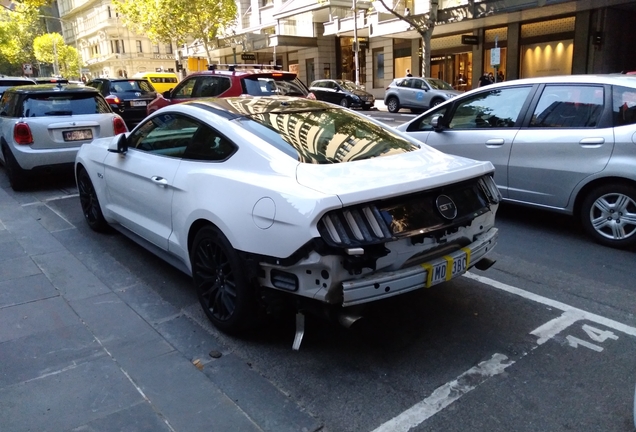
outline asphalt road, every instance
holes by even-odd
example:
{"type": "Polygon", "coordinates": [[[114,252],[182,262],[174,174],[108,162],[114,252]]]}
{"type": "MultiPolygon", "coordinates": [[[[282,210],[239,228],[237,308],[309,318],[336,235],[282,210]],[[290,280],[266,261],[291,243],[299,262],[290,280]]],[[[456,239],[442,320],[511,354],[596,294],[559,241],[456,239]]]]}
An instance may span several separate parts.
{"type": "Polygon", "coordinates": [[[79,255],[100,250],[99,257],[109,256],[103,263],[103,277],[108,277],[108,268],[114,264],[125,268],[164,300],[201,325],[239,362],[249,365],[323,423],[325,431],[586,431],[633,431],[632,413],[636,367],[636,269],[633,250],[615,250],[593,244],[571,218],[504,204],[498,213],[499,243],[493,256],[498,262],[486,272],[475,270],[453,281],[373,305],[363,319],[348,330],[309,315],[303,343],[299,352],[291,350],[294,334],[293,317],[270,322],[247,339],[230,338],[218,332],[205,320],[188,278],[119,234],[100,235],[85,227],[72,179],[58,183],[45,183],[18,197],[30,212],[43,211],[41,224],[54,224],[56,214],[74,227],[57,236],[79,255]],[[30,204],[34,198],[43,200],[43,207],[30,204]]]}

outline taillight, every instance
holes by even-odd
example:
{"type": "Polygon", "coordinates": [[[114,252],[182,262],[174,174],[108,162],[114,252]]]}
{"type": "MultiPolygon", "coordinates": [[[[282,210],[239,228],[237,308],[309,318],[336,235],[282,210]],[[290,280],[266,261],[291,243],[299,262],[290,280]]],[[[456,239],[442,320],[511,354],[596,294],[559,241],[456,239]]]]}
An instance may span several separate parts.
{"type": "Polygon", "coordinates": [[[127,132],[128,130],[126,125],[122,118],[116,115],[113,119],[113,124],[114,134],[117,135],[127,132]]]}
{"type": "Polygon", "coordinates": [[[110,95],[105,98],[108,103],[111,104],[120,104],[121,100],[116,96],[114,95],[110,95]]]}
{"type": "Polygon", "coordinates": [[[17,144],[22,145],[28,145],[33,143],[33,139],[31,131],[29,126],[25,123],[17,123],[14,127],[14,140],[17,144]]]}

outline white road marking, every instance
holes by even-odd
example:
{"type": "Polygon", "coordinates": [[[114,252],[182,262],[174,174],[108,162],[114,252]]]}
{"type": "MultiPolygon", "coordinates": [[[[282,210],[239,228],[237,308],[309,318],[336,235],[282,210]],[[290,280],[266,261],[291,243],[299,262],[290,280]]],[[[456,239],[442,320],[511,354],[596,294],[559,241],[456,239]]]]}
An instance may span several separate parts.
{"type": "Polygon", "coordinates": [[[378,427],[372,432],[407,432],[446,407],[491,377],[500,374],[508,367],[515,363],[502,354],[494,354],[491,359],[483,362],[465,372],[456,379],[439,387],[427,398],[390,420],[378,427]]]}
{"type": "Polygon", "coordinates": [[[541,296],[488,278],[468,272],[463,276],[490,286],[522,297],[560,310],[574,314],[580,314],[582,319],[594,322],[632,336],[636,336],[636,328],[602,316],[582,310],[564,303],[541,296]]]}
{"type": "MultiPolygon", "coordinates": [[[[376,428],[373,432],[406,432],[422,423],[451,404],[465,394],[471,391],[491,377],[500,374],[508,367],[516,363],[502,354],[494,354],[490,360],[483,362],[467,371],[454,380],[439,387],[427,398],[376,428]]],[[[627,334],[636,337],[636,328],[574,307],[491,279],[467,272],[463,276],[492,287],[562,311],[562,315],[542,325],[530,333],[538,337],[537,344],[530,351],[535,349],[576,322],[582,320],[588,320],[627,334]]],[[[603,348],[569,335],[566,338],[570,346],[576,347],[580,345],[598,352],[603,352],[603,348]]],[[[599,337],[618,339],[611,333],[588,327],[585,331],[589,334],[589,330],[598,333],[599,337]]],[[[529,353],[523,353],[520,358],[524,357],[529,353]]]]}

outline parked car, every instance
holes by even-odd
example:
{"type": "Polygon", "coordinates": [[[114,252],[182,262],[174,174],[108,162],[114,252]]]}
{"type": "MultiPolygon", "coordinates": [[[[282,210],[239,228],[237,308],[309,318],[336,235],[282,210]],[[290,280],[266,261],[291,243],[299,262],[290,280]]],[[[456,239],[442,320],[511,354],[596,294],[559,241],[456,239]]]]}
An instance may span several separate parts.
{"type": "Polygon", "coordinates": [[[375,99],[373,95],[369,93],[361,86],[355,84],[355,82],[345,80],[324,79],[313,81],[308,90],[313,93],[316,99],[341,105],[342,107],[361,108],[365,110],[370,110],[374,105],[375,99]]]}
{"type": "Polygon", "coordinates": [[[442,80],[433,78],[409,77],[394,79],[386,89],[384,102],[389,112],[394,113],[398,112],[401,108],[408,108],[413,112],[420,113],[426,109],[433,107],[462,93],[456,90],[448,83],[442,80]]]}
{"type": "Polygon", "coordinates": [[[177,75],[173,72],[141,72],[133,75],[133,78],[142,78],[148,80],[152,85],[157,92],[160,93],[171,90],[177,85],[179,81],[177,75]]]}
{"type": "Polygon", "coordinates": [[[158,95],[150,82],[143,78],[96,78],[87,82],[86,86],[96,88],[105,98],[114,112],[120,115],[124,120],[130,129],[146,117],[146,111],[148,104],[158,95]]]}
{"type": "Polygon", "coordinates": [[[59,85],[33,85],[14,87],[7,89],[0,100],[0,160],[5,167],[12,188],[17,191],[24,189],[29,178],[33,175],[59,171],[71,173],[77,151],[82,144],[90,142],[94,139],[119,134],[127,131],[123,119],[113,112],[105,100],[96,90],[81,86],[59,85]]]}
{"type": "Polygon", "coordinates": [[[616,74],[548,77],[517,80],[495,84],[473,90],[430,110],[397,128],[434,147],[448,153],[492,162],[496,168],[495,179],[505,201],[573,215],[580,219],[587,232],[599,243],[616,248],[636,245],[636,97],[636,77],[616,74]]]}
{"type": "Polygon", "coordinates": [[[152,114],[128,134],[96,140],[80,149],[75,163],[81,206],[89,227],[99,232],[114,227],[191,276],[200,302],[211,322],[224,332],[237,333],[254,322],[256,309],[287,299],[340,314],[350,314],[353,307],[450,280],[474,266],[484,269],[493,263],[487,258],[498,240],[494,221],[499,199],[491,164],[443,154],[373,119],[335,105],[302,97],[255,97],[213,98],[172,105],[152,114]]]}
{"type": "Polygon", "coordinates": [[[5,90],[11,87],[18,86],[27,85],[31,85],[35,84],[35,81],[29,78],[21,77],[15,77],[0,75],[0,98],[5,90]]]}
{"type": "Polygon", "coordinates": [[[204,97],[230,97],[243,95],[262,96],[278,95],[283,96],[300,96],[314,98],[307,88],[297,77],[295,73],[283,71],[277,66],[255,65],[250,64],[240,65],[212,65],[209,70],[190,74],[184,79],[172,90],[162,93],[153,102],[148,105],[147,112],[149,114],[163,107],[173,104],[204,97]]]}

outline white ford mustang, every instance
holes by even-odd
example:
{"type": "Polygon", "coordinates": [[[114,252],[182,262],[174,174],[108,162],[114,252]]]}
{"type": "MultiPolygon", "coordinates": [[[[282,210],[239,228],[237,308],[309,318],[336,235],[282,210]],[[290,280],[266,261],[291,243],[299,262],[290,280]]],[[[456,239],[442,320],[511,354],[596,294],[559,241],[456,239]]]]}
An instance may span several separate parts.
{"type": "Polygon", "coordinates": [[[81,204],[87,222],[96,232],[114,227],[193,277],[199,300],[211,322],[223,331],[235,334],[254,322],[258,310],[270,302],[294,295],[294,302],[346,315],[353,307],[442,282],[464,273],[469,267],[487,268],[493,263],[486,256],[496,245],[495,213],[500,199],[491,164],[443,154],[391,128],[348,109],[321,102],[289,97],[241,97],[221,99],[205,99],[163,108],[146,119],[131,132],[81,146],[75,166],[81,204]]]}

